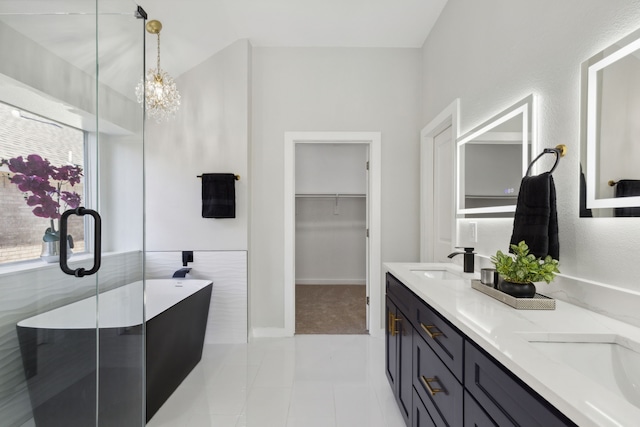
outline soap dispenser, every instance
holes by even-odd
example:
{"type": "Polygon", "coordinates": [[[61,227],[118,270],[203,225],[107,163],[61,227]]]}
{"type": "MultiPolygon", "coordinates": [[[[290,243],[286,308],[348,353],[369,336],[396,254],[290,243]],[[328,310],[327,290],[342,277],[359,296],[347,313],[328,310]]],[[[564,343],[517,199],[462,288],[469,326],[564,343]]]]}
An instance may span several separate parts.
{"type": "Polygon", "coordinates": [[[470,247],[455,247],[460,249],[464,249],[464,252],[454,252],[448,255],[448,258],[452,258],[457,255],[462,254],[464,255],[463,264],[463,271],[466,273],[474,273],[474,256],[475,252],[473,252],[474,248],[470,247]]]}

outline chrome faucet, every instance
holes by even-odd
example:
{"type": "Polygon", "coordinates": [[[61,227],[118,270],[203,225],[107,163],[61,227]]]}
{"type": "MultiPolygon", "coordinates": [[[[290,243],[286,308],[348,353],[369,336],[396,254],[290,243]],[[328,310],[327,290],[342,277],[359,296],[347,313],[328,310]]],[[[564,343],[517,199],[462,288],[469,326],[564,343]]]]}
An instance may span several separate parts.
{"type": "Polygon", "coordinates": [[[463,266],[463,271],[467,273],[474,273],[474,251],[473,253],[474,248],[468,247],[455,247],[458,248],[464,249],[464,252],[454,252],[448,255],[448,258],[452,258],[457,255],[461,254],[464,255],[463,266]]]}

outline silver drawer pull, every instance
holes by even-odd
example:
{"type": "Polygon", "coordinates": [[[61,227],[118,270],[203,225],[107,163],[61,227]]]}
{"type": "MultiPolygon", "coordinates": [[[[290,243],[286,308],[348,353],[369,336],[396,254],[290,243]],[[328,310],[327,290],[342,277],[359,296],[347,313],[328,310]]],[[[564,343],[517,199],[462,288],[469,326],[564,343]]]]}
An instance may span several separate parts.
{"type": "Polygon", "coordinates": [[[425,325],[421,322],[420,325],[430,338],[434,339],[438,336],[444,335],[443,334],[443,333],[438,331],[432,332],[431,333],[431,329],[435,329],[437,327],[433,325],[425,325]]]}
{"type": "Polygon", "coordinates": [[[432,382],[438,381],[438,379],[436,378],[426,378],[425,376],[421,376],[421,380],[426,388],[430,392],[431,396],[435,396],[437,394],[435,393],[444,392],[444,390],[440,388],[432,388],[430,384],[432,382]]]}

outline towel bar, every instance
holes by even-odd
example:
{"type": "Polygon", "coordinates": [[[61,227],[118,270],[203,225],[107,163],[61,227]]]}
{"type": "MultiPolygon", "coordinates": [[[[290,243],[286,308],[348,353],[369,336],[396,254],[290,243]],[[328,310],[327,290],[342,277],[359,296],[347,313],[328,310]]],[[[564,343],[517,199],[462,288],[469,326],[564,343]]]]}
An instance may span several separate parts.
{"type": "MultiPolygon", "coordinates": [[[[240,180],[240,175],[236,175],[238,174],[234,175],[235,176],[235,180],[240,180]]],[[[202,178],[202,175],[198,175],[197,178],[202,178]]]]}

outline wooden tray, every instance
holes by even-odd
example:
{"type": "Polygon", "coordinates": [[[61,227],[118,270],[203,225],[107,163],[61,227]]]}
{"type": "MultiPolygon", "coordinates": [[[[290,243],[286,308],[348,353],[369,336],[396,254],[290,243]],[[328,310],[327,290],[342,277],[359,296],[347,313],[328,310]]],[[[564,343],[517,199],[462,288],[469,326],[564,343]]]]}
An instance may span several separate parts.
{"type": "Polygon", "coordinates": [[[536,293],[533,298],[516,298],[490,286],[482,284],[480,280],[471,280],[471,284],[472,288],[483,293],[516,309],[533,310],[554,310],[556,306],[556,301],[552,298],[536,293]]]}

